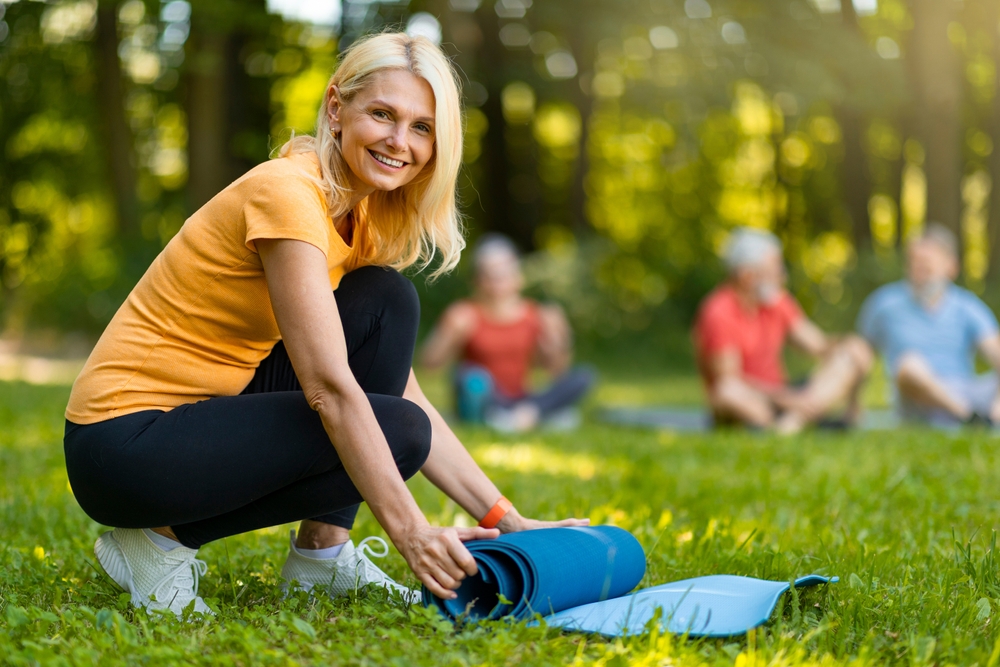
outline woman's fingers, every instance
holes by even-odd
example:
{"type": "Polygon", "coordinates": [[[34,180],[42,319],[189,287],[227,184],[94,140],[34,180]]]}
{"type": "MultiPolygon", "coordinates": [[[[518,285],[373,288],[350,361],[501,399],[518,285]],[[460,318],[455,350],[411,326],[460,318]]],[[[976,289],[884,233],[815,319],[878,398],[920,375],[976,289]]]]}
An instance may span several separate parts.
{"type": "Polygon", "coordinates": [[[575,527],[582,526],[586,526],[590,524],[590,519],[569,518],[556,522],[554,525],[558,527],[574,526],[575,527]]]}
{"type": "Polygon", "coordinates": [[[440,583],[432,576],[428,573],[421,573],[419,578],[432,594],[442,599],[453,599],[457,597],[457,594],[440,583]]]}
{"type": "Polygon", "coordinates": [[[590,519],[570,518],[557,521],[540,521],[532,519],[525,519],[522,524],[521,530],[528,530],[558,527],[585,527],[590,525],[590,519]]]}
{"type": "Polygon", "coordinates": [[[471,553],[460,540],[456,539],[453,541],[449,541],[449,553],[454,563],[463,570],[463,575],[473,576],[478,573],[478,567],[471,553]]]}
{"type": "Polygon", "coordinates": [[[557,521],[539,521],[534,523],[533,528],[569,527],[580,527],[587,526],[591,523],[589,519],[570,518],[557,521]]]}
{"type": "MultiPolygon", "coordinates": [[[[406,549],[411,567],[416,575],[432,594],[442,599],[453,599],[457,596],[453,591],[461,586],[463,579],[478,574],[478,567],[474,558],[463,542],[482,539],[496,539],[500,534],[500,530],[477,527],[469,528],[428,528],[415,535],[410,548],[406,549]]],[[[557,525],[585,525],[581,520],[568,519],[557,525]]]]}
{"type": "Polygon", "coordinates": [[[462,542],[483,539],[494,539],[500,536],[500,531],[497,529],[489,529],[478,527],[460,528],[456,528],[457,535],[462,542]]]}
{"type": "Polygon", "coordinates": [[[466,575],[466,569],[456,561],[451,550],[451,545],[446,546],[447,551],[435,564],[436,568],[445,574],[451,581],[446,581],[438,577],[439,580],[450,588],[457,588],[461,581],[466,575]]]}
{"type": "MultiPolygon", "coordinates": [[[[477,567],[471,554],[461,541],[459,531],[453,528],[436,528],[424,533],[414,554],[411,566],[418,577],[436,595],[445,599],[454,598],[450,591],[458,588],[466,577],[477,573],[477,567]]],[[[487,536],[495,531],[485,531],[487,536]]]]}
{"type": "MultiPolygon", "coordinates": [[[[416,557],[412,561],[414,571],[430,592],[442,599],[455,599],[454,590],[460,587],[463,580],[478,573],[478,567],[473,556],[463,542],[482,539],[494,539],[500,536],[500,530],[473,527],[469,528],[432,528],[416,541],[419,545],[411,554],[416,557]]],[[[570,518],[552,522],[543,522],[527,519],[524,527],[530,528],[586,526],[590,524],[589,519],[570,518]]]]}
{"type": "Polygon", "coordinates": [[[429,569],[429,574],[446,589],[453,590],[457,589],[461,584],[461,579],[464,578],[464,573],[457,577],[453,576],[446,568],[440,565],[437,565],[429,569]]]}

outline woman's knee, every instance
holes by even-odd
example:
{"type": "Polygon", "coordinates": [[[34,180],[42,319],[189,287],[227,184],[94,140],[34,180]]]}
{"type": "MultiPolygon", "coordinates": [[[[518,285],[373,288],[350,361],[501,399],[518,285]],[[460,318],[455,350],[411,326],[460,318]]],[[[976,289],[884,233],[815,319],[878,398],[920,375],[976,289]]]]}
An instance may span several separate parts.
{"type": "Polygon", "coordinates": [[[582,364],[572,367],[569,374],[573,378],[574,386],[578,387],[582,394],[587,393],[596,383],[598,379],[598,374],[596,368],[587,364],[582,364]]]}
{"type": "Polygon", "coordinates": [[[383,428],[398,469],[404,479],[408,479],[421,469],[429,456],[431,445],[432,429],[430,421],[424,410],[414,403],[405,399],[396,399],[393,409],[392,425],[390,429],[383,428]]]}
{"type": "Polygon", "coordinates": [[[391,314],[393,318],[401,322],[412,322],[415,327],[419,320],[420,312],[419,298],[412,282],[393,269],[375,266],[365,266],[357,269],[345,275],[342,279],[338,292],[347,291],[357,295],[364,302],[366,309],[376,309],[385,314],[391,314]]]}

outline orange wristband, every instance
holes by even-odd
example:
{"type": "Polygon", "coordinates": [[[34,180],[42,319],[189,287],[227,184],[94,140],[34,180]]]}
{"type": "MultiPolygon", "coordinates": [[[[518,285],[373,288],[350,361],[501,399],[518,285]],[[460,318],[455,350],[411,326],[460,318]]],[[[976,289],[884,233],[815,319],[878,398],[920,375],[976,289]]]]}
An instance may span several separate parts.
{"type": "Polygon", "coordinates": [[[490,529],[494,528],[513,507],[512,503],[504,497],[501,497],[489,511],[483,519],[479,522],[478,526],[483,528],[490,529]]]}

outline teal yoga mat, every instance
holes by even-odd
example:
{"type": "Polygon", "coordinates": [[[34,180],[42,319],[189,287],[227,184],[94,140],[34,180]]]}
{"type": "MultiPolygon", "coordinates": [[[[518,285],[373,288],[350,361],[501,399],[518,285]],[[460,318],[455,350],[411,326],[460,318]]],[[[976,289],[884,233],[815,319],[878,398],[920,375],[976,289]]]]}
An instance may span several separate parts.
{"type": "MultiPolygon", "coordinates": [[[[730,575],[714,575],[665,584],[628,594],[641,580],[645,572],[645,555],[636,538],[623,529],[611,526],[590,527],[541,529],[504,535],[496,539],[465,543],[478,564],[479,574],[464,580],[454,600],[442,600],[423,588],[424,604],[436,608],[449,619],[483,620],[510,617],[521,621],[541,614],[548,625],[566,630],[614,636],[641,634],[656,613],[664,631],[692,636],[723,637],[740,635],[768,620],[782,594],[791,588],[789,582],[777,582],[730,575]]],[[[799,587],[838,581],[812,574],[793,582],[799,587]]]]}
{"type": "MultiPolygon", "coordinates": [[[[781,595],[790,589],[790,583],[763,580],[733,575],[714,575],[680,581],[640,590],[620,598],[587,604],[550,615],[545,620],[549,626],[570,630],[612,636],[641,635],[659,608],[661,629],[669,632],[697,637],[728,637],[741,635],[769,620],[781,595]]],[[[836,582],[837,578],[809,575],[794,581],[796,588],[836,582]]]]}
{"type": "Polygon", "coordinates": [[[471,620],[494,619],[508,616],[521,620],[540,614],[545,615],[624,595],[640,582],[645,572],[645,555],[639,542],[628,531],[612,526],[540,529],[502,535],[494,540],[481,540],[465,543],[478,564],[479,574],[464,580],[454,600],[442,600],[424,588],[424,604],[435,607],[452,620],[461,617],[471,620]],[[499,595],[510,603],[499,602],[499,595]]]}

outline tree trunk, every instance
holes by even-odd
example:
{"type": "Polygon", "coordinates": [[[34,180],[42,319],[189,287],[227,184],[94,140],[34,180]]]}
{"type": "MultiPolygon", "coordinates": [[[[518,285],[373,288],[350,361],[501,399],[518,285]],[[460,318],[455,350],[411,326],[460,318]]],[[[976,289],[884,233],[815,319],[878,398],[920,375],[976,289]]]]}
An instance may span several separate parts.
{"type": "Polygon", "coordinates": [[[480,7],[475,14],[482,23],[483,40],[482,61],[483,82],[487,89],[488,97],[482,109],[487,118],[488,128],[485,136],[483,153],[486,160],[486,177],[483,184],[489,190],[485,202],[487,229],[509,233],[507,224],[512,212],[511,200],[508,189],[511,176],[507,158],[506,124],[503,114],[501,98],[504,82],[503,72],[496,71],[505,58],[504,48],[498,39],[499,23],[491,4],[486,7],[480,7]]]}
{"type": "Polygon", "coordinates": [[[590,117],[593,111],[593,95],[584,94],[579,82],[584,77],[593,75],[596,56],[596,39],[592,39],[581,27],[571,33],[571,41],[574,55],[578,60],[578,77],[570,81],[573,88],[572,101],[580,113],[581,125],[579,140],[579,155],[576,163],[571,193],[571,218],[574,232],[579,235],[589,228],[586,212],[586,179],[590,165],[588,151],[590,117]]]}
{"type": "Polygon", "coordinates": [[[136,166],[133,160],[133,138],[124,107],[125,94],[121,66],[118,53],[119,43],[117,28],[117,15],[120,3],[116,0],[98,3],[96,31],[94,44],[98,73],[98,98],[107,158],[107,169],[114,194],[117,217],[118,231],[125,236],[136,236],[139,229],[139,207],[136,190],[137,180],[136,166]]]}
{"type": "Polygon", "coordinates": [[[241,57],[260,40],[259,33],[241,30],[230,36],[227,43],[228,49],[226,60],[226,100],[227,130],[225,135],[226,163],[226,180],[224,187],[243,174],[269,158],[269,141],[272,112],[270,92],[272,82],[267,79],[251,77],[246,71],[244,62],[241,57]]]}
{"type": "Polygon", "coordinates": [[[841,127],[844,150],[841,179],[846,207],[851,220],[853,241],[856,249],[860,252],[872,249],[872,238],[868,207],[871,191],[871,184],[868,172],[867,157],[863,147],[864,137],[864,121],[860,113],[842,106],[837,112],[837,118],[841,127]]]}
{"type": "MultiPolygon", "coordinates": [[[[862,114],[847,105],[842,105],[836,112],[837,119],[841,128],[844,151],[841,180],[845,204],[851,220],[853,241],[857,251],[862,252],[872,249],[872,238],[868,207],[872,189],[864,146],[865,134],[865,120],[862,114]]],[[[860,29],[852,0],[840,0],[843,24],[850,30],[860,35],[860,29]]]]}
{"type": "Polygon", "coordinates": [[[957,3],[952,0],[911,0],[910,6],[914,24],[908,56],[912,61],[914,77],[915,107],[918,111],[915,128],[925,151],[925,171],[927,179],[927,219],[939,222],[960,233],[962,158],[962,144],[960,107],[962,95],[962,76],[958,56],[947,34],[948,26],[955,17],[957,3]]]}
{"type": "MultiPolygon", "coordinates": [[[[990,156],[989,166],[992,182],[989,204],[988,223],[988,248],[989,256],[988,279],[992,282],[1000,281],[1000,36],[994,29],[992,33],[993,45],[993,59],[996,70],[996,87],[993,98],[989,128],[994,149],[990,156]]],[[[996,26],[1000,20],[1000,4],[991,1],[988,5],[988,25],[996,26]]]]}
{"type": "Polygon", "coordinates": [[[215,31],[193,16],[190,36],[187,43],[186,72],[186,109],[188,129],[188,152],[189,166],[188,197],[191,210],[196,210],[232,181],[228,153],[228,94],[226,58],[229,52],[228,38],[224,33],[215,31]]]}

